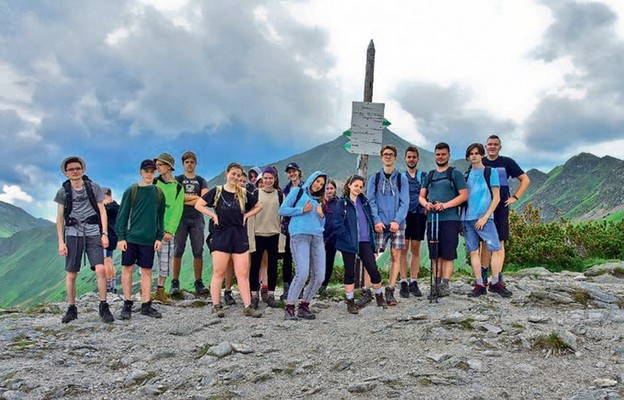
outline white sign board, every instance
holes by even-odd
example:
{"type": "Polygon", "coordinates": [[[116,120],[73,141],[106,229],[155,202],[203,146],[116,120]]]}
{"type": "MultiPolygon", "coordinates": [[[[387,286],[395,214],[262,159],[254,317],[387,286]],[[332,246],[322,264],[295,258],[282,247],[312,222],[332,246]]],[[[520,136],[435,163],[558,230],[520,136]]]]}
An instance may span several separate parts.
{"type": "Polygon", "coordinates": [[[351,147],[347,150],[352,153],[357,154],[378,155],[381,149],[384,114],[384,103],[358,102],[352,102],[352,112],[351,133],[350,141],[351,147]]]}

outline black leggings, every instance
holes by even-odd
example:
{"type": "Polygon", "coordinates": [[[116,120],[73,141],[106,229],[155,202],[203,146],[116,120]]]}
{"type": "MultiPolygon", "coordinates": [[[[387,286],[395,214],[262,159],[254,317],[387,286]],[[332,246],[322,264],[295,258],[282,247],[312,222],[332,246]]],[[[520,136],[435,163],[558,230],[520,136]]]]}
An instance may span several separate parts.
{"type": "Polygon", "coordinates": [[[291,284],[293,277],[293,273],[292,268],[293,260],[291,251],[290,246],[290,235],[286,235],[285,252],[283,258],[283,283],[291,284]]]}
{"type": "Polygon", "coordinates": [[[268,291],[274,291],[277,283],[277,266],[278,256],[279,234],[271,236],[255,236],[256,250],[252,255],[251,259],[250,280],[250,287],[251,291],[259,291],[259,277],[261,266],[262,256],[266,250],[268,257],[267,273],[268,277],[268,291]]]}
{"type": "Polygon", "coordinates": [[[326,259],[326,267],[325,278],[321,286],[327,286],[331,278],[333,272],[335,257],[337,251],[334,245],[325,243],[326,259]]]}
{"type": "MultiPolygon", "coordinates": [[[[376,284],[381,283],[382,280],[381,275],[376,264],[375,255],[370,242],[359,242],[359,251],[358,255],[362,264],[370,276],[372,284],[376,284]]],[[[355,283],[355,253],[341,251],[343,258],[345,270],[344,283],[346,285],[351,285],[355,283]]]]}

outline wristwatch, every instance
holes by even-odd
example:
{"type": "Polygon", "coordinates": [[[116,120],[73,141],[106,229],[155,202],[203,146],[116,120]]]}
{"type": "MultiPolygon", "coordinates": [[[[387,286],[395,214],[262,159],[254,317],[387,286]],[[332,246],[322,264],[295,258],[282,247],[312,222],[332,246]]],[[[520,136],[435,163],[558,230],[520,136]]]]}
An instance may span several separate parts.
{"type": "Polygon", "coordinates": [[[108,236],[108,232],[102,232],[102,235],[108,236]]]}

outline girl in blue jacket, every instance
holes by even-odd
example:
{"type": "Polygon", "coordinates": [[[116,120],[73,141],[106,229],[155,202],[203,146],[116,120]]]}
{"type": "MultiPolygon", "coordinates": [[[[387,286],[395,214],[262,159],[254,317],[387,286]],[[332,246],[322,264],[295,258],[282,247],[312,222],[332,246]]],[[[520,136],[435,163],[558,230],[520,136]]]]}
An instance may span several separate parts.
{"type": "Polygon", "coordinates": [[[333,225],[333,230],[336,237],[336,249],[341,251],[343,258],[345,270],[344,282],[347,301],[347,309],[349,313],[357,314],[359,309],[354,300],[355,264],[357,254],[370,277],[378,306],[386,307],[381,284],[382,279],[376,263],[374,249],[375,244],[374,223],[370,205],[366,197],[362,192],[364,187],[364,178],[356,174],[348,179],[343,190],[344,197],[337,202],[333,225]]]}
{"type": "Polygon", "coordinates": [[[300,188],[296,187],[291,190],[279,209],[279,214],[291,218],[288,228],[290,236],[290,247],[295,265],[295,275],[288,291],[287,302],[285,309],[284,319],[295,320],[300,318],[309,319],[316,318],[309,306],[311,300],[316,294],[322,283],[325,276],[325,252],[323,235],[325,220],[323,206],[327,176],[319,171],[315,171],[300,188]],[[305,289],[296,314],[295,313],[295,304],[309,276],[309,282],[305,289]]]}

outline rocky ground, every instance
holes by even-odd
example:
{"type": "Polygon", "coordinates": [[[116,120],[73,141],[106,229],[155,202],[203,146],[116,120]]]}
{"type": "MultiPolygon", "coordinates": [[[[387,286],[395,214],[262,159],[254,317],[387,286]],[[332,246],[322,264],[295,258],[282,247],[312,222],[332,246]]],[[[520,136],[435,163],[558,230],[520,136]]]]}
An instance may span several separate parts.
{"type": "MultiPolygon", "coordinates": [[[[176,399],[269,398],[412,398],[479,399],[483,398],[536,399],[614,399],[624,397],[624,263],[599,265],[582,274],[565,272],[556,275],[538,267],[505,277],[514,294],[510,300],[492,294],[476,299],[467,299],[468,277],[452,283],[452,295],[432,305],[424,298],[401,299],[399,305],[385,310],[370,305],[357,315],[346,314],[346,306],[339,295],[314,302],[319,319],[311,321],[283,321],[282,309],[266,310],[263,319],[253,319],[241,316],[241,304],[227,308],[224,320],[211,316],[209,304],[202,300],[182,300],[171,306],[157,305],[164,315],[160,321],[134,314],[132,320],[105,324],[97,317],[97,298],[86,294],[79,303],[79,319],[67,325],[59,323],[65,305],[46,305],[24,312],[0,309],[0,399],[78,398],[123,399],[151,396],[176,399]]],[[[121,307],[121,300],[110,298],[115,315],[121,307]]]]}

